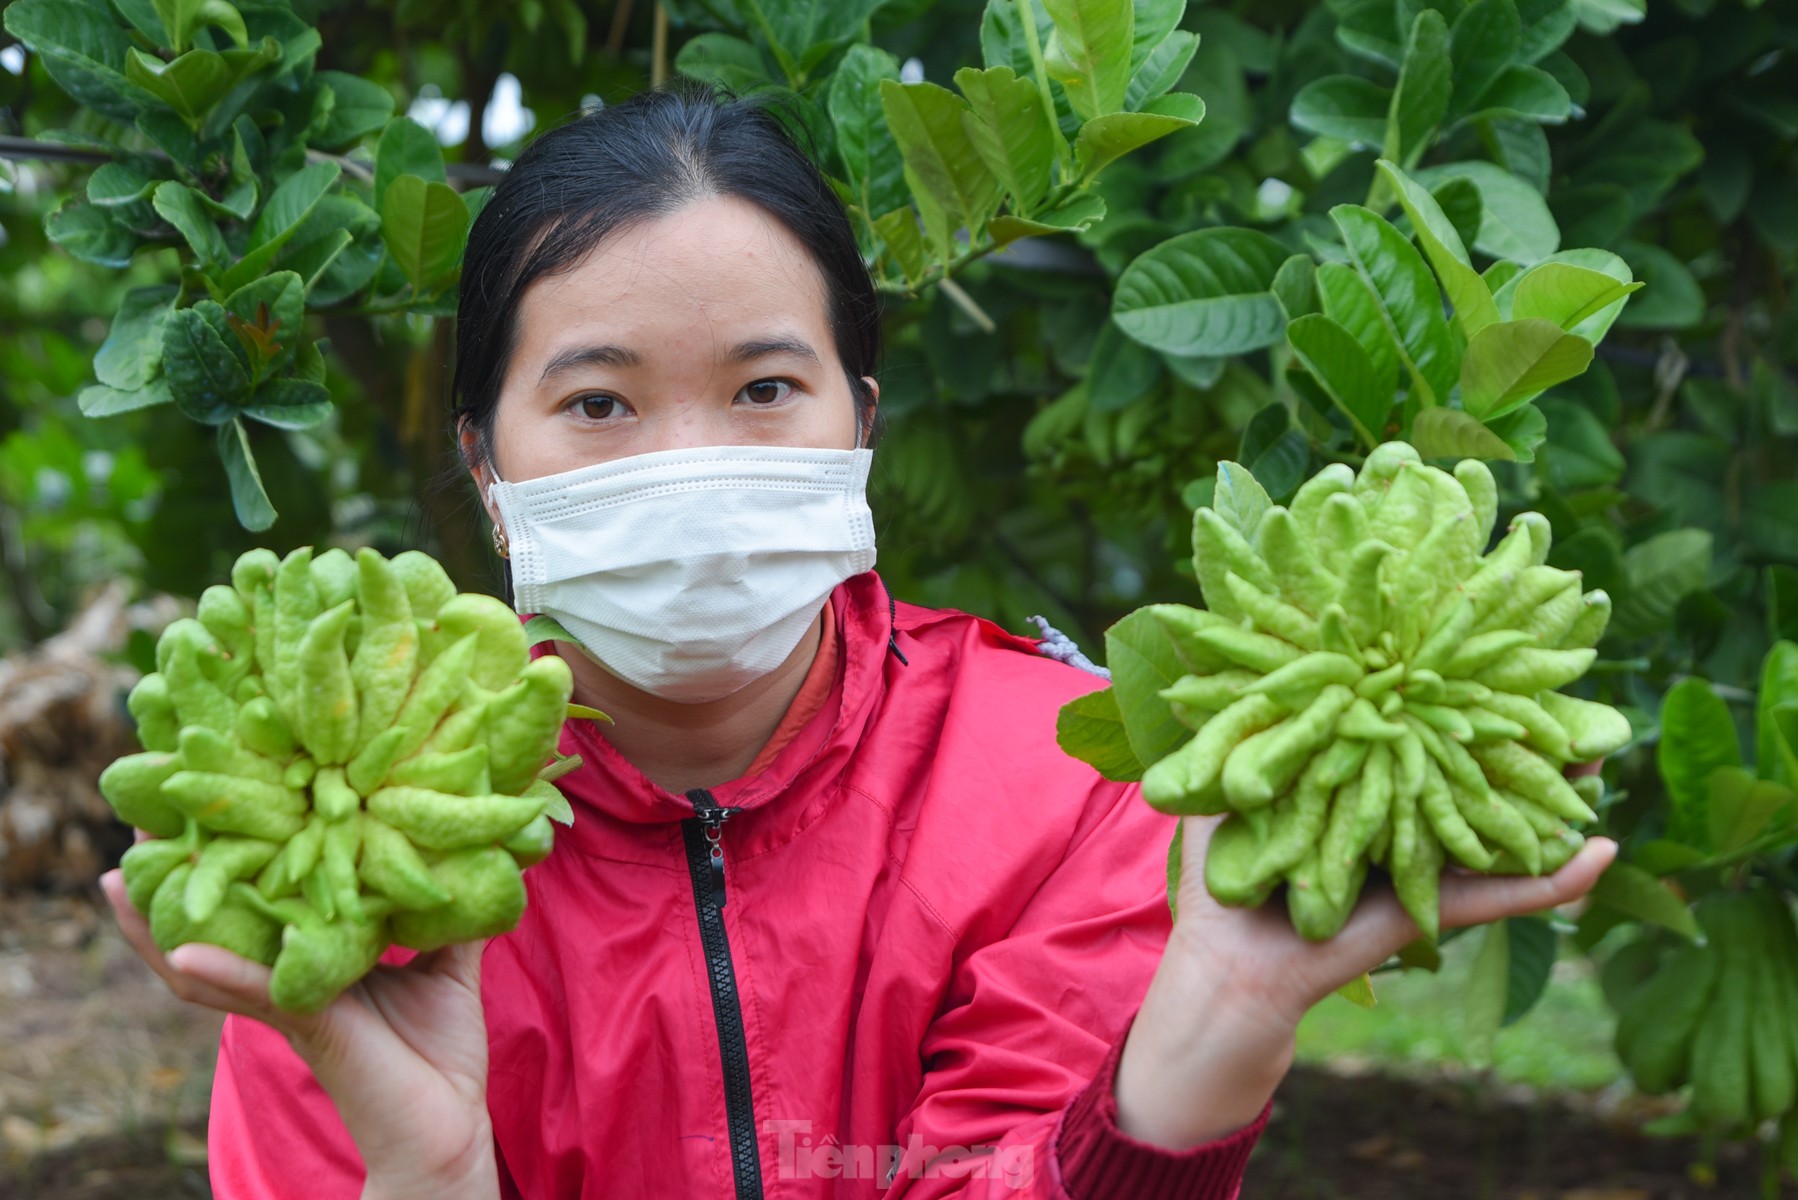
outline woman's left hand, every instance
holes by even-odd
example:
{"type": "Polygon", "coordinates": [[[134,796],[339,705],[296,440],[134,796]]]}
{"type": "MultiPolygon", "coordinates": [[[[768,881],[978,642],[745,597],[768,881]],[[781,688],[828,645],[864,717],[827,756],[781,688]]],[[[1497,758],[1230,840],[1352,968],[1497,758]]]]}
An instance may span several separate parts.
{"type": "MultiPolygon", "coordinates": [[[[1116,1076],[1119,1129],[1139,1140],[1173,1149],[1191,1148],[1254,1122],[1291,1063],[1297,1024],[1306,1011],[1337,988],[1386,961],[1421,934],[1387,884],[1371,885],[1341,931],[1327,942],[1311,943],[1298,936],[1280,902],[1253,909],[1223,907],[1211,897],[1204,883],[1205,852],[1211,832],[1223,818],[1186,817],[1177,923],[1129,1034],[1116,1076]]],[[[1440,913],[1442,929],[1484,923],[1556,907],[1586,895],[1618,850],[1610,839],[1592,838],[1559,870],[1542,878],[1445,873],[1441,878],[1440,913]]]]}

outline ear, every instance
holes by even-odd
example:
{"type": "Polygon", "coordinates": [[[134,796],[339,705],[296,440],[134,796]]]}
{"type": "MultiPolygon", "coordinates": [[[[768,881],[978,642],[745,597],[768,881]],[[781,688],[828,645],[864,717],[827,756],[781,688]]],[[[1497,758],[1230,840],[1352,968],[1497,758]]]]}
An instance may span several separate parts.
{"type": "Polygon", "coordinates": [[[480,437],[473,423],[467,417],[457,419],[457,440],[462,459],[476,485],[480,500],[491,520],[497,527],[501,523],[497,511],[488,498],[489,488],[496,479],[496,475],[483,450],[480,437]]]}
{"type": "Polygon", "coordinates": [[[862,376],[861,381],[865,386],[871,399],[870,407],[865,418],[859,408],[857,412],[857,449],[865,448],[873,433],[875,414],[878,408],[880,388],[877,380],[870,376],[862,376]]]}

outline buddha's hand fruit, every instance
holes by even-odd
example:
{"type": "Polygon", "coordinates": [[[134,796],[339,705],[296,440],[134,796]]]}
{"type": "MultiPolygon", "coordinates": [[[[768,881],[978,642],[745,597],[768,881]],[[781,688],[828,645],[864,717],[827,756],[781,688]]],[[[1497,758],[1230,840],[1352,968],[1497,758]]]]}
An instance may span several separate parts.
{"type": "MultiPolygon", "coordinates": [[[[1384,867],[1402,904],[1429,937],[1438,935],[1438,879],[1446,862],[1488,872],[1537,874],[1560,868],[1583,842],[1574,827],[1595,817],[1588,797],[1562,775],[1565,765],[1613,754],[1632,738],[1626,718],[1605,705],[1559,693],[1589,669],[1611,608],[1604,591],[1582,591],[1580,573],[1546,566],[1551,537],[1545,517],[1524,512],[1487,553],[1497,507],[1495,480],[1478,460],[1462,461],[1452,473],[1426,465],[1410,445],[1392,441],[1372,452],[1359,472],[1334,464],[1305,482],[1288,506],[1275,506],[1249,473],[1231,462],[1220,466],[1215,503],[1194,514],[1194,566],[1207,608],[1152,605],[1184,674],[1157,696],[1194,735],[1144,768],[1141,793],[1153,807],[1171,814],[1228,814],[1213,836],[1206,881],[1224,904],[1259,904],[1283,884],[1293,925],[1309,940],[1333,937],[1353,909],[1370,864],[1384,867]]],[[[1139,710],[1154,696],[1119,699],[1139,710]]]]}
{"type": "Polygon", "coordinates": [[[391,943],[425,950],[514,928],[526,902],[521,869],[547,857],[554,839],[548,815],[567,812],[558,791],[545,781],[573,688],[568,666],[554,655],[531,660],[528,640],[510,607],[488,596],[458,593],[435,560],[415,551],[396,556],[301,548],[282,559],[261,548],[239,558],[229,584],[206,589],[195,617],[172,623],[157,644],[157,671],[141,679],[128,701],[146,751],[114,761],[101,776],[101,790],[121,818],[155,836],[125,854],[126,891],[164,951],[193,940],[215,943],[272,966],[271,998],[290,1012],[316,1012],[369,971],[391,943]]]}

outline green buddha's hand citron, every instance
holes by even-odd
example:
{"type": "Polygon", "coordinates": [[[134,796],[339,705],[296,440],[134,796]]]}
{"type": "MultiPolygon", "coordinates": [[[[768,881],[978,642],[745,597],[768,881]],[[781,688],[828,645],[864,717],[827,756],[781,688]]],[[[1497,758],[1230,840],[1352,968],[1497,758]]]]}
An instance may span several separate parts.
{"type": "Polygon", "coordinates": [[[274,1003],[293,1012],[316,1012],[371,970],[390,943],[422,950],[505,932],[518,923],[526,896],[521,870],[547,857],[555,840],[548,812],[555,786],[538,778],[553,757],[573,686],[567,665],[553,655],[531,661],[529,641],[511,608],[489,597],[458,593],[436,561],[414,550],[389,560],[373,550],[312,552],[304,547],[282,558],[263,548],[239,557],[230,582],[204,591],[196,617],[172,623],[157,644],[157,671],[141,679],[128,701],[146,751],[121,758],[103,772],[100,789],[122,819],[154,835],[123,857],[127,894],[165,951],[192,940],[215,943],[271,966],[274,1003]]]}

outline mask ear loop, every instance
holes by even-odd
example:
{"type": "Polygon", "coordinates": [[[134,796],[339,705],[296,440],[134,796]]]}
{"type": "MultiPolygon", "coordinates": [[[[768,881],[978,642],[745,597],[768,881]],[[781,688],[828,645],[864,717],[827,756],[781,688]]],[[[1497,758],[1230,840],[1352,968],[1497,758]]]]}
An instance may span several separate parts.
{"type": "MultiPolygon", "coordinates": [[[[499,558],[509,560],[509,540],[499,520],[494,518],[492,528],[492,539],[493,549],[499,558]]],[[[490,510],[495,506],[492,496],[492,482],[485,491],[485,497],[490,510]]],[[[498,482],[496,474],[493,481],[498,482]]]]}

